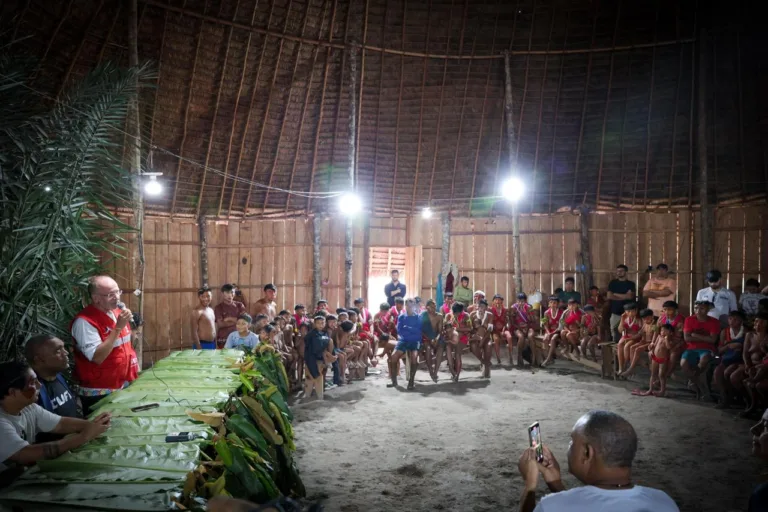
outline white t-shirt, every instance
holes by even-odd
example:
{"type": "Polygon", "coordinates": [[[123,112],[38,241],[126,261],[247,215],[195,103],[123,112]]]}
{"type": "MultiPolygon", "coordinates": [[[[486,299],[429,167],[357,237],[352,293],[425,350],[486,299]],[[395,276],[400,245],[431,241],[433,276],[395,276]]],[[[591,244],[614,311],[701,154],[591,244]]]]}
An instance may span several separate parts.
{"type": "Polygon", "coordinates": [[[629,489],[606,490],[591,486],[585,486],[551,494],[543,497],[533,512],[558,512],[562,511],[575,512],[679,512],[679,509],[673,500],[663,491],[641,486],[635,486],[629,489]]]}
{"type": "MultiPolygon", "coordinates": [[[[102,342],[102,340],[97,329],[91,324],[83,318],[77,318],[73,324],[71,330],[71,334],[76,341],[77,347],[80,351],[88,360],[92,360],[95,352],[98,347],[102,342]]],[[[111,310],[105,313],[116,323],[116,318],[111,310]]]]}
{"type": "Polygon", "coordinates": [[[727,315],[732,311],[738,310],[738,306],[736,296],[734,292],[724,287],[720,288],[716,291],[709,287],[698,290],[696,301],[700,301],[705,300],[713,303],[715,307],[710,309],[708,316],[715,318],[719,320],[723,315],[727,315]]]}
{"type": "Polygon", "coordinates": [[[35,442],[36,435],[41,432],[49,432],[55,429],[62,417],[45,410],[36,403],[23,408],[19,415],[12,415],[7,413],[0,406],[0,438],[2,442],[0,446],[0,473],[14,463],[6,463],[9,458],[28,445],[35,442]]]}

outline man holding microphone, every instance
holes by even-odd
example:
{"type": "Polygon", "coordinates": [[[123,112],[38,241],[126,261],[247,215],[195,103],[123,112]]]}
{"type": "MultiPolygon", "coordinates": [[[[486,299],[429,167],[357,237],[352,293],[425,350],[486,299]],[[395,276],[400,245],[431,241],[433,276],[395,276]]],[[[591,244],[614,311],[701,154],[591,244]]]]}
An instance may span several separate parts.
{"type": "Polygon", "coordinates": [[[71,325],[71,333],[75,342],[74,358],[75,362],[74,376],[78,383],[78,393],[81,399],[84,416],[88,415],[92,406],[100,399],[116,390],[120,389],[137,378],[139,366],[136,354],[131,343],[131,330],[129,322],[132,318],[132,312],[120,301],[121,291],[115,281],[107,276],[95,276],[89,280],[88,290],[92,303],[76,315],[71,325]]]}

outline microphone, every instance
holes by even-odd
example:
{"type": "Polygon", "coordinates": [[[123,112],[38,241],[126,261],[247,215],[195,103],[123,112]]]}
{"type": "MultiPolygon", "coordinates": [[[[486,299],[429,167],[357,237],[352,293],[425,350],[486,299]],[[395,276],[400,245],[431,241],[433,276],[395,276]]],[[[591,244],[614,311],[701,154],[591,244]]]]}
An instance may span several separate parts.
{"type": "Polygon", "coordinates": [[[121,310],[123,310],[126,308],[126,304],[124,302],[120,301],[118,301],[117,304],[117,308],[121,310]]]}
{"type": "MultiPolygon", "coordinates": [[[[143,320],[138,312],[134,312],[132,319],[130,322],[131,327],[135,329],[136,328],[144,324],[143,320]]],[[[121,310],[126,309],[126,304],[121,301],[117,301],[117,308],[121,310]]]]}

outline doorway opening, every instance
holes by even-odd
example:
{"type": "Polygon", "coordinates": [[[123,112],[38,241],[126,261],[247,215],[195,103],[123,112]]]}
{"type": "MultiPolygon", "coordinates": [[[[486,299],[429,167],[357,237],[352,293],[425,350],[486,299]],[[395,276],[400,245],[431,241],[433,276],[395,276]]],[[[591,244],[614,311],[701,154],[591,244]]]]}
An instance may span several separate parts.
{"type": "Polygon", "coordinates": [[[378,311],[378,305],[388,301],[383,289],[391,280],[391,270],[399,270],[399,280],[406,285],[406,297],[414,297],[420,294],[421,288],[420,276],[421,272],[421,260],[422,246],[412,247],[371,247],[369,257],[368,280],[368,290],[367,303],[370,310],[374,313],[378,311]]]}

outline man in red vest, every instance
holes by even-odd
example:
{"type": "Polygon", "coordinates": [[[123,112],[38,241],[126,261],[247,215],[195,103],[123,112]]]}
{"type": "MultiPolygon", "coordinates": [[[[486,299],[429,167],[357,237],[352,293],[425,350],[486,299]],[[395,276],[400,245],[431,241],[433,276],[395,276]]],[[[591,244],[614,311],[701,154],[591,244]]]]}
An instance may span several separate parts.
{"type": "Polygon", "coordinates": [[[122,293],[115,281],[107,276],[95,276],[89,280],[88,290],[92,303],[77,314],[71,325],[71,333],[75,341],[74,359],[75,363],[74,375],[78,383],[78,389],[85,416],[89,414],[92,405],[108,394],[123,387],[137,378],[139,368],[136,354],[131,343],[131,331],[129,322],[132,318],[132,312],[126,308],[119,309],[118,304],[122,293]]]}

